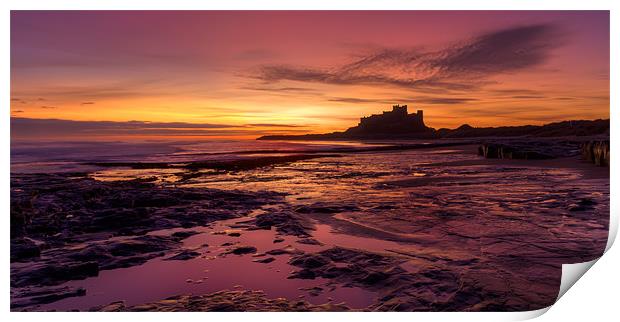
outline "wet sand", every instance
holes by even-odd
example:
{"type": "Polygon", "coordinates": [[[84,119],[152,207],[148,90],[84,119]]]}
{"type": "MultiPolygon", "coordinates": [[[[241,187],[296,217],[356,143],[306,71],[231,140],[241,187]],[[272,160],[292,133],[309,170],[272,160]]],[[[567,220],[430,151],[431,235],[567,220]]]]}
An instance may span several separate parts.
{"type": "Polygon", "coordinates": [[[475,145],[389,151],[375,151],[289,160],[260,168],[238,169],[234,171],[189,173],[178,169],[108,169],[86,174],[42,175],[12,175],[12,229],[22,227],[14,224],[22,219],[23,231],[12,231],[11,297],[13,310],[108,310],[112,311],[291,310],[495,311],[530,310],[548,306],[557,298],[562,264],[589,260],[602,254],[606,240],[609,211],[609,169],[596,167],[573,157],[553,160],[495,160],[478,157],[475,145]]]}

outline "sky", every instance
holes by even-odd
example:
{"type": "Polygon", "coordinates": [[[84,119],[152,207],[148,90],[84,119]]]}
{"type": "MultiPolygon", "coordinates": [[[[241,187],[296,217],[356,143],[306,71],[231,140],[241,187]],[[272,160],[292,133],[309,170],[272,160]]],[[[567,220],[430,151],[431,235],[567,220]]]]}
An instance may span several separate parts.
{"type": "Polygon", "coordinates": [[[466,123],[476,127],[549,123],[563,120],[609,118],[609,13],[605,11],[149,11],[11,11],[11,113],[12,135],[101,136],[255,137],[265,134],[297,134],[330,132],[356,125],[360,117],[391,109],[392,104],[407,104],[411,112],[424,109],[426,126],[454,128],[466,123]]]}

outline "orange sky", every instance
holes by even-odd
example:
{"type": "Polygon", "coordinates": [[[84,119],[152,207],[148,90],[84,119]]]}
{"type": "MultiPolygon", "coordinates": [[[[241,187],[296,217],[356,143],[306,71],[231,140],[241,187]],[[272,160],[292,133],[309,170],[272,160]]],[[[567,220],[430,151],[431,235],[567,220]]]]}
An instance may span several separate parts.
{"type": "Polygon", "coordinates": [[[87,121],[117,121],[112,127],[126,121],[159,122],[159,127],[130,124],[147,135],[164,135],[175,129],[199,135],[203,132],[214,137],[314,133],[345,129],[356,124],[359,117],[390,109],[391,104],[409,104],[410,110],[423,109],[427,125],[433,127],[456,127],[464,123],[479,126],[547,123],[569,119],[609,118],[609,16],[607,12],[388,12],[104,12],[40,12],[12,11],[11,16],[11,117],[18,118],[87,121]],[[204,128],[184,124],[205,124],[204,128]]]}

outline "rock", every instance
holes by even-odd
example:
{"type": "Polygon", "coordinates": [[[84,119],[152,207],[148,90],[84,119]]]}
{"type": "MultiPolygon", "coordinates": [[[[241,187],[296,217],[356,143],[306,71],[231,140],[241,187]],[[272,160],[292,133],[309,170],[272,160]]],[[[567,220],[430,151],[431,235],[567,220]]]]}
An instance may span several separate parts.
{"type": "Polygon", "coordinates": [[[118,302],[113,302],[107,305],[102,306],[93,308],[89,311],[109,312],[119,312],[124,311],[126,310],[126,306],[124,301],[116,301],[118,302]]]}
{"type": "Polygon", "coordinates": [[[238,255],[248,254],[255,253],[257,252],[257,248],[253,246],[238,246],[227,253],[230,253],[238,255]]]}
{"type": "Polygon", "coordinates": [[[42,289],[37,289],[33,290],[26,288],[22,290],[12,291],[11,298],[11,310],[31,306],[45,304],[71,297],[84,296],[87,291],[83,288],[74,288],[64,286],[66,287],[61,287],[42,289]]]}
{"type": "Polygon", "coordinates": [[[386,280],[389,276],[384,273],[380,272],[370,272],[362,278],[359,281],[365,284],[372,285],[376,284],[379,282],[386,280]]]}
{"type": "Polygon", "coordinates": [[[297,249],[289,245],[290,246],[288,246],[284,248],[274,249],[266,252],[266,254],[271,255],[286,255],[284,254],[293,255],[303,254],[303,251],[297,249]]]}
{"type": "Polygon", "coordinates": [[[108,250],[112,256],[131,256],[140,254],[165,251],[170,248],[168,246],[169,241],[166,237],[160,236],[141,236],[136,238],[126,240],[115,243],[108,244],[108,250]]]}
{"type": "Polygon", "coordinates": [[[344,212],[356,211],[360,209],[357,205],[349,204],[331,204],[319,202],[309,205],[300,206],[295,209],[296,213],[311,214],[313,213],[318,214],[334,214],[344,212]]]}
{"type": "Polygon", "coordinates": [[[330,263],[331,261],[330,259],[320,254],[309,254],[302,256],[296,257],[290,260],[289,264],[305,268],[316,268],[324,266],[330,263]]]}
{"type": "Polygon", "coordinates": [[[182,240],[197,234],[199,234],[199,232],[195,231],[177,231],[179,232],[174,232],[171,236],[180,239],[178,240],[182,240]]]}
{"type": "Polygon", "coordinates": [[[332,304],[314,305],[302,300],[290,300],[283,298],[278,298],[272,299],[267,297],[263,291],[249,291],[245,290],[233,291],[225,290],[209,294],[197,295],[180,295],[171,297],[161,301],[129,307],[120,302],[111,303],[110,305],[92,308],[91,311],[138,311],[161,312],[213,312],[217,311],[226,312],[274,312],[283,311],[290,312],[313,311],[347,311],[351,309],[343,304],[332,304]]]}
{"type": "MultiPolygon", "coordinates": [[[[96,181],[87,177],[68,174],[20,174],[11,176],[11,228],[12,238],[21,237],[30,237],[51,244],[60,243],[70,236],[74,239],[85,233],[99,233],[104,232],[123,235],[143,234],[149,231],[183,227],[204,226],[213,221],[245,216],[255,209],[270,202],[281,199],[281,195],[266,192],[248,193],[233,191],[158,186],[152,183],[132,181],[108,182],[96,181]]],[[[174,237],[185,238],[193,232],[176,232],[174,237]]]]}
{"type": "Polygon", "coordinates": [[[523,159],[536,160],[551,159],[555,157],[555,156],[538,151],[531,147],[520,145],[512,145],[488,143],[479,146],[478,151],[479,155],[483,156],[490,159],[523,159]]]}
{"type": "MultiPolygon", "coordinates": [[[[16,289],[35,287],[45,290],[64,282],[98,275],[99,270],[127,267],[143,264],[150,259],[164,255],[182,246],[181,241],[200,232],[188,230],[174,232],[170,236],[148,235],[150,231],[206,226],[213,222],[247,216],[259,207],[282,200],[282,194],[267,192],[246,192],[199,188],[188,188],[160,185],[150,180],[138,180],[107,182],[93,180],[84,174],[68,173],[48,174],[11,174],[11,210],[10,214],[11,240],[11,262],[21,262],[17,265],[11,264],[11,288],[16,289]]],[[[194,257],[196,253],[182,251],[169,259],[185,260],[194,257]]],[[[46,297],[52,301],[56,297],[46,297]]]]}
{"type": "Polygon", "coordinates": [[[322,287],[314,286],[316,287],[300,288],[300,290],[306,291],[308,292],[310,296],[317,296],[323,293],[324,289],[322,287]]]}
{"type": "Polygon", "coordinates": [[[268,258],[258,259],[253,260],[253,262],[262,263],[270,263],[276,260],[275,259],[274,257],[266,257],[268,258]]]}
{"type": "Polygon", "coordinates": [[[297,240],[297,243],[303,244],[314,245],[323,245],[323,243],[322,243],[317,240],[313,238],[303,238],[305,239],[301,239],[297,240]]]}
{"type": "Polygon", "coordinates": [[[274,243],[280,243],[285,241],[285,239],[278,237],[274,239],[273,242],[274,243]]]}
{"type": "Polygon", "coordinates": [[[240,237],[241,235],[241,233],[237,232],[231,232],[227,233],[227,236],[234,237],[240,237]]]}
{"type": "Polygon", "coordinates": [[[580,200],[577,204],[572,205],[569,209],[569,211],[574,212],[586,211],[595,209],[594,208],[594,207],[597,203],[591,199],[587,198],[585,198],[580,200]]]}
{"type": "Polygon", "coordinates": [[[153,258],[165,255],[168,250],[175,248],[181,245],[178,238],[170,236],[160,236],[146,235],[122,240],[112,240],[101,243],[88,245],[81,249],[77,249],[66,255],[72,260],[86,260],[97,261],[100,265],[100,269],[110,269],[134,266],[142,264],[153,258]]]}
{"type": "Polygon", "coordinates": [[[201,255],[200,253],[195,251],[189,250],[183,250],[183,251],[171,257],[164,259],[167,260],[187,260],[195,258],[201,255]]]}
{"type": "Polygon", "coordinates": [[[40,247],[32,241],[26,238],[18,238],[14,239],[11,239],[10,246],[10,254],[11,262],[29,260],[35,257],[39,257],[41,252],[40,247]]]}
{"type": "Polygon", "coordinates": [[[97,276],[99,271],[99,266],[97,262],[89,261],[91,262],[69,262],[32,265],[20,270],[18,274],[14,274],[12,270],[11,279],[11,285],[15,287],[22,287],[32,285],[56,285],[68,280],[79,279],[83,279],[88,277],[97,276]]]}
{"type": "Polygon", "coordinates": [[[311,270],[305,269],[300,270],[296,271],[290,274],[288,278],[292,279],[296,278],[301,279],[314,279],[316,276],[315,272],[311,270]]]}
{"type": "Polygon", "coordinates": [[[275,227],[277,232],[284,235],[292,235],[300,237],[310,237],[309,231],[314,229],[313,225],[309,220],[291,212],[282,211],[280,212],[274,212],[261,214],[255,217],[253,223],[256,229],[271,229],[271,227],[275,227]]]}
{"type": "Polygon", "coordinates": [[[609,140],[599,140],[597,141],[590,141],[582,143],[580,147],[581,153],[583,159],[589,162],[593,163],[598,166],[610,166],[610,145],[609,140]]]}
{"type": "Polygon", "coordinates": [[[297,255],[290,259],[289,264],[295,266],[302,268],[292,273],[288,278],[312,279],[317,277],[328,278],[350,286],[357,286],[375,289],[380,288],[385,284],[393,283],[397,280],[403,278],[405,272],[400,266],[401,260],[391,257],[374,253],[339,247],[334,247],[317,253],[313,253],[297,255]]]}

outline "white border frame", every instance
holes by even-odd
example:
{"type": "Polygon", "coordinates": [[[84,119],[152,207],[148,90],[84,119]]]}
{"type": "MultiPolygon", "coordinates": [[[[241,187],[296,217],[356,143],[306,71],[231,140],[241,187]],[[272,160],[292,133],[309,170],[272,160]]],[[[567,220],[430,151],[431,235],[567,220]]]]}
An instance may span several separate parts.
{"type": "MultiPolygon", "coordinates": [[[[620,15],[620,1],[614,0],[444,0],[425,1],[405,0],[359,0],[353,1],[339,0],[234,0],[211,2],[204,0],[167,1],[163,0],[24,0],[18,1],[0,1],[2,28],[0,39],[3,46],[2,56],[4,65],[2,78],[2,110],[5,116],[0,119],[0,129],[3,147],[0,160],[5,171],[0,172],[2,183],[0,192],[3,214],[1,218],[5,241],[1,245],[3,264],[0,268],[0,276],[4,290],[0,295],[2,306],[3,321],[80,321],[86,318],[94,322],[116,319],[147,318],[153,321],[168,321],[172,318],[199,320],[210,319],[233,319],[259,321],[279,321],[314,322],[318,318],[332,320],[353,318],[362,322],[375,322],[377,318],[387,318],[400,320],[419,319],[426,321],[477,321],[520,320],[536,317],[546,312],[549,308],[537,311],[510,313],[499,312],[483,313],[408,313],[195,313],[10,313],[9,269],[10,265],[8,238],[9,234],[10,137],[9,124],[10,104],[10,29],[10,10],[207,10],[611,10],[610,17],[611,21],[610,106],[616,106],[618,86],[617,82],[619,45],[618,19],[620,15]]],[[[542,320],[587,319],[593,316],[604,317],[617,315],[616,309],[618,290],[619,254],[617,247],[608,252],[584,279],[588,284],[580,282],[544,316],[542,320]],[[592,313],[591,308],[598,309],[592,313]]],[[[614,183],[619,179],[617,168],[620,164],[616,158],[612,158],[611,173],[611,216],[609,248],[615,239],[619,212],[619,206],[614,197],[618,191],[614,183]]],[[[615,111],[611,108],[611,137],[615,136],[620,124],[615,111]]],[[[612,151],[615,144],[612,138],[612,151]]]]}

